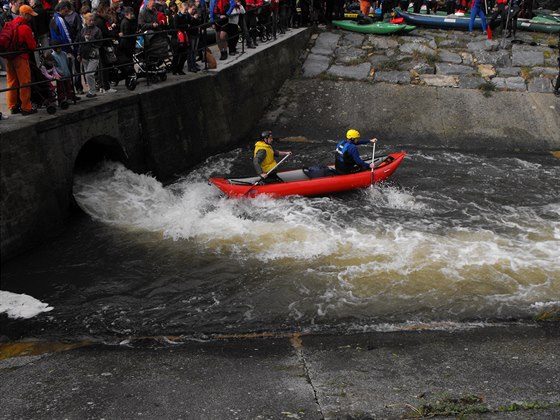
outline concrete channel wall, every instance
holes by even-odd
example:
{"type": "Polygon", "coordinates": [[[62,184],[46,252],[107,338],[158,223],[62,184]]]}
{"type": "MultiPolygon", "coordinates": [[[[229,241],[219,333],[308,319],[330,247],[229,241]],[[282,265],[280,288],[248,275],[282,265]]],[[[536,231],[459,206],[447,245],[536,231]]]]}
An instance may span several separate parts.
{"type": "Polygon", "coordinates": [[[43,111],[36,116],[9,119],[0,125],[1,187],[1,258],[5,260],[51,237],[67,219],[73,206],[72,189],[76,160],[89,152],[86,145],[96,144],[95,150],[104,149],[108,154],[121,160],[131,169],[138,172],[150,172],[163,182],[212,155],[232,147],[249,134],[284,82],[300,64],[299,57],[310,36],[310,30],[303,30],[277,43],[259,50],[218,71],[190,79],[176,80],[158,84],[123,95],[99,97],[97,102],[73,106],[68,111],[49,116],[43,111]]]}

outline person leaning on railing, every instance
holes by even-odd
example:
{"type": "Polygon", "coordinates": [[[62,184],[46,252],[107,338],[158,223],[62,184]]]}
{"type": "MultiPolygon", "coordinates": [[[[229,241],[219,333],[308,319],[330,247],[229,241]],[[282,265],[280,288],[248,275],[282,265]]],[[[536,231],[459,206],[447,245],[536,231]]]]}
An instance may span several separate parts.
{"type": "Polygon", "coordinates": [[[116,30],[116,24],[113,20],[109,8],[105,3],[101,3],[98,7],[94,19],[94,24],[100,29],[103,39],[100,51],[100,78],[101,92],[106,93],[114,93],[118,91],[110,86],[110,69],[113,63],[111,63],[109,55],[105,52],[105,48],[114,46],[112,40],[118,36],[118,30],[116,30]]]}
{"type": "Polygon", "coordinates": [[[235,4],[235,0],[211,0],[210,5],[210,21],[214,25],[212,25],[216,32],[216,40],[221,54],[220,56],[220,60],[224,60],[228,58],[227,41],[228,35],[227,28],[230,16],[234,8],[235,4]]]}
{"type": "Polygon", "coordinates": [[[132,75],[134,72],[133,62],[135,49],[136,49],[136,37],[132,35],[136,34],[138,26],[133,7],[127,6],[123,10],[124,16],[120,23],[119,41],[118,48],[119,63],[121,59],[130,66],[123,67],[123,71],[128,75],[132,75]]]}
{"type": "Polygon", "coordinates": [[[187,11],[188,17],[189,28],[187,30],[187,35],[189,39],[189,47],[187,55],[187,60],[188,68],[190,72],[197,72],[201,70],[201,69],[196,62],[200,36],[200,30],[199,26],[203,23],[202,18],[198,13],[198,9],[194,4],[189,4],[187,11]]]}
{"type": "Polygon", "coordinates": [[[173,17],[172,25],[175,30],[171,32],[171,45],[173,56],[171,66],[172,75],[173,74],[185,75],[184,68],[185,62],[187,61],[187,57],[189,42],[187,31],[189,27],[187,8],[188,7],[187,3],[181,3],[177,12],[173,17]]]}
{"type": "Polygon", "coordinates": [[[28,115],[38,112],[32,107],[31,98],[31,91],[29,87],[19,87],[27,85],[31,82],[31,75],[29,63],[29,52],[36,49],[36,43],[29,23],[33,16],[37,15],[30,6],[24,5],[19,8],[19,15],[9,24],[16,25],[15,34],[17,41],[17,50],[22,52],[14,56],[6,56],[7,78],[7,88],[9,89],[6,93],[7,105],[10,110],[11,114],[16,114],[21,112],[22,115],[28,115]]]}
{"type": "Polygon", "coordinates": [[[98,68],[102,35],[100,29],[94,25],[93,13],[86,13],[84,16],[84,26],[81,32],[78,36],[78,41],[81,43],[78,52],[78,60],[83,64],[88,90],[86,97],[91,98],[96,97],[96,88],[95,73],[98,68]],[[97,40],[99,42],[92,42],[97,40]]]}

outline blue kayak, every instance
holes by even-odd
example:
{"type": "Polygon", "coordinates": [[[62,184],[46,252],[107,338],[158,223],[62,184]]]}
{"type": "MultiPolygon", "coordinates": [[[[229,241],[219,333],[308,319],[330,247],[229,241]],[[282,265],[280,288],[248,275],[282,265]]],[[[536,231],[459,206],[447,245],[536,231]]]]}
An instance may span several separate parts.
{"type": "MultiPolygon", "coordinates": [[[[429,14],[431,15],[406,12],[398,8],[394,8],[397,15],[404,18],[407,24],[417,26],[421,26],[442,29],[467,30],[469,29],[470,16],[442,15],[429,14]]],[[[482,22],[478,16],[473,23],[473,29],[477,29],[482,30],[482,22]]]]}

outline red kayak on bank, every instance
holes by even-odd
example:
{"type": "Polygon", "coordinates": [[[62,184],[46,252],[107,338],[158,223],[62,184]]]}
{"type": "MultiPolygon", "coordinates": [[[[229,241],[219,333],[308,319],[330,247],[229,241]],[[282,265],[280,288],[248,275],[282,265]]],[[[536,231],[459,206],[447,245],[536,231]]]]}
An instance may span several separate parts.
{"type": "MultiPolygon", "coordinates": [[[[255,185],[260,177],[234,178],[210,178],[209,181],[230,197],[253,197],[264,194],[274,197],[281,197],[294,195],[307,196],[317,196],[324,195],[361,188],[365,188],[371,185],[372,179],[371,170],[366,170],[351,174],[343,175],[337,175],[334,171],[334,165],[329,165],[327,173],[322,176],[318,177],[307,168],[277,172],[283,182],[271,184],[255,185]]],[[[375,157],[374,182],[381,182],[388,178],[398,168],[405,156],[406,152],[399,152],[383,156],[375,157]]],[[[371,159],[365,161],[371,164],[371,159]]]]}

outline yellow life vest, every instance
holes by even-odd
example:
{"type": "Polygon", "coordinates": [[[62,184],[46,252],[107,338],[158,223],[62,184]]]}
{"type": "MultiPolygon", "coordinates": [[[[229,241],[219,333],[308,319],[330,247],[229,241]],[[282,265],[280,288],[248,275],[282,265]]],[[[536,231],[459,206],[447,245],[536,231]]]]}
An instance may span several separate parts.
{"type": "Polygon", "coordinates": [[[274,151],[272,147],[263,141],[258,141],[255,145],[254,154],[254,158],[260,150],[265,150],[266,154],[265,159],[261,163],[262,173],[266,173],[273,169],[277,163],[274,158],[274,151]]]}

